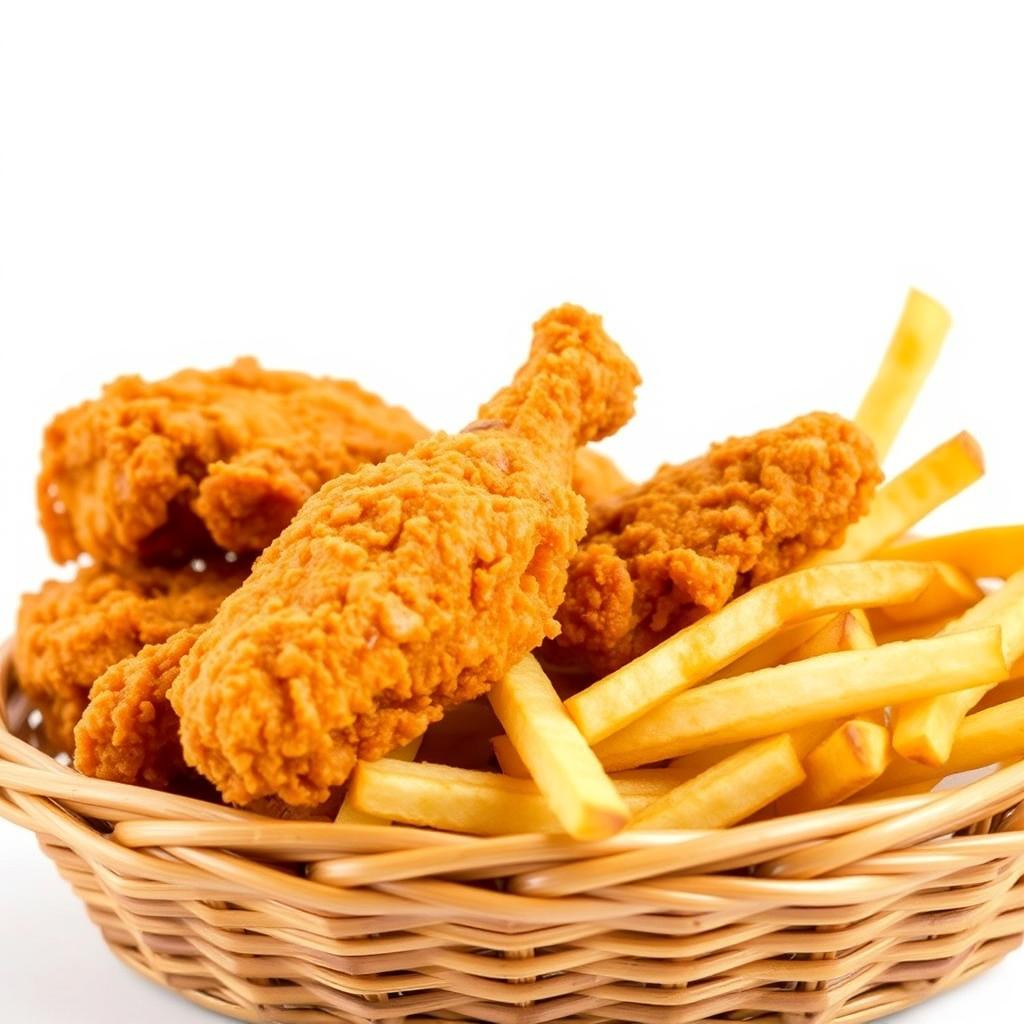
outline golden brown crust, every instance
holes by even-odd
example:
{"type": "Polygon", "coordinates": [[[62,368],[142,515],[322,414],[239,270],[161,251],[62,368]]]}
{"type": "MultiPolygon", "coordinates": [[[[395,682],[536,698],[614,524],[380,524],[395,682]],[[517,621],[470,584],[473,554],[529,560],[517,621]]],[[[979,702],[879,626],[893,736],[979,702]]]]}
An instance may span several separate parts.
{"type": "Polygon", "coordinates": [[[575,448],[615,430],[631,413],[636,371],[596,318],[573,306],[548,313],[536,326],[531,356],[511,385],[480,409],[480,421],[460,436],[435,435],[403,454],[330,482],[305,504],[292,523],[258,560],[250,580],[225,603],[186,659],[170,696],[180,715],[185,758],[236,804],[274,795],[291,804],[316,804],[347,777],[357,757],[375,759],[423,732],[446,708],[472,698],[557,628],[553,615],[562,598],[568,561],[584,528],[583,502],[569,488],[575,448]]]}
{"type": "Polygon", "coordinates": [[[715,444],[706,455],[681,465],[662,467],[651,480],[594,508],[586,538],[572,562],[567,594],[558,616],[563,631],[545,655],[590,672],[607,672],[619,667],[706,612],[715,610],[738,593],[790,570],[812,551],[839,544],[848,524],[862,516],[881,477],[871,442],[855,425],[833,414],[812,413],[781,427],[715,444]]]}
{"type": "Polygon", "coordinates": [[[48,581],[38,593],[24,595],[19,610],[14,653],[15,667],[22,689],[44,709],[47,734],[52,744],[70,752],[72,731],[85,706],[91,685],[108,667],[138,652],[144,645],[161,642],[184,627],[209,620],[225,596],[237,587],[248,573],[248,562],[229,563],[217,558],[200,573],[188,567],[178,570],[150,568],[124,573],[100,567],[83,567],[70,582],[48,581]]]}
{"type": "Polygon", "coordinates": [[[574,467],[572,487],[582,497],[590,510],[605,500],[621,494],[634,486],[610,458],[592,448],[584,448],[577,452],[574,467]]]}
{"type": "Polygon", "coordinates": [[[213,544],[234,551],[259,551],[281,531],[304,500],[329,478],[408,448],[428,432],[403,409],[391,406],[351,382],[264,369],[251,357],[214,371],[186,370],[160,381],[146,382],[136,376],[121,377],[106,387],[98,400],[88,401],[57,416],[46,429],[37,495],[42,523],[56,561],[71,561],[84,551],[103,564],[121,566],[142,562],[178,560],[208,551],[213,544]]]}
{"type": "Polygon", "coordinates": [[[145,646],[136,654],[113,665],[96,680],[90,692],[88,705],[74,731],[74,764],[83,774],[112,781],[164,788],[185,769],[178,732],[178,719],[166,695],[179,672],[182,660],[205,627],[201,624],[180,630],[164,642],[145,646]]]}

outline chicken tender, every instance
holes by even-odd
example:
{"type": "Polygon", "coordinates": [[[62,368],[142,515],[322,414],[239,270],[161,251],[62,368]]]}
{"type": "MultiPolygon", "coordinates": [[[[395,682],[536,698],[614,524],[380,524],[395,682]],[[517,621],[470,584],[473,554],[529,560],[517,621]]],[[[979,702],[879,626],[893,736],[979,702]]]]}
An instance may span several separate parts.
{"type": "Polygon", "coordinates": [[[790,570],[814,550],[840,544],[847,526],[864,514],[881,476],[871,441],[853,424],[833,414],[811,413],[781,427],[715,444],[707,454],[684,464],[662,466],[651,480],[596,505],[585,538],[571,564],[566,598],[557,616],[563,631],[543,652],[553,664],[569,664],[581,671],[602,674],[618,668],[705,613],[719,608],[736,595],[790,570]]]}
{"type": "Polygon", "coordinates": [[[536,324],[530,357],[509,385],[480,409],[480,419],[457,436],[438,434],[377,465],[366,465],[323,486],[256,563],[249,581],[227,600],[186,657],[169,693],[180,718],[185,760],[215,784],[227,800],[241,805],[271,795],[293,805],[317,804],[347,778],[357,758],[375,759],[419,735],[447,709],[478,695],[557,628],[554,614],[563,597],[568,563],[585,528],[584,504],[570,488],[575,448],[616,431],[632,414],[637,371],[603,329],[599,319],[576,306],[551,311],[536,324]]]}
{"type": "Polygon", "coordinates": [[[145,646],[136,654],[113,665],[98,678],[90,691],[88,705],[74,730],[74,762],[77,769],[86,775],[118,782],[164,788],[186,769],[179,738],[179,721],[167,697],[170,686],[178,676],[182,660],[203,630],[204,625],[194,625],[177,632],[162,643],[145,646]]]}
{"type": "Polygon", "coordinates": [[[303,502],[329,479],[409,447],[428,433],[409,413],[346,381],[264,369],[248,357],[214,371],[185,370],[163,380],[149,383],[136,376],[121,377],[106,387],[98,400],[88,401],[57,416],[47,428],[37,492],[41,520],[55,561],[71,561],[84,551],[100,563],[113,566],[180,561],[216,548],[239,552],[260,551],[284,528],[303,502]]]}
{"type": "Polygon", "coordinates": [[[241,583],[248,571],[248,563],[216,560],[205,566],[205,571],[155,569],[136,570],[127,575],[101,567],[83,567],[70,582],[48,581],[38,593],[24,595],[19,610],[13,662],[22,689],[43,710],[47,738],[57,748],[70,752],[74,727],[86,705],[91,685],[108,667],[139,651],[144,645],[161,642],[184,627],[210,620],[223,599],[241,583]]]}

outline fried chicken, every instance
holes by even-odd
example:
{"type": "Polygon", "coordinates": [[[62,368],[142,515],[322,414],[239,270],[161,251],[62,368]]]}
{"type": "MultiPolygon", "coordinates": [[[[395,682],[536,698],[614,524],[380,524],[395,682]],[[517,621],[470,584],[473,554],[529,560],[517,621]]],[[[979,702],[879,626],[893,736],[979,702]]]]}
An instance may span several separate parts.
{"type": "Polygon", "coordinates": [[[37,492],[41,521],[56,561],[71,561],[84,551],[104,565],[123,566],[141,562],[172,562],[208,552],[215,545],[235,552],[260,551],[285,527],[302,503],[328,479],[410,447],[429,433],[406,410],[391,406],[352,382],[263,369],[252,358],[212,371],[185,370],[160,381],[146,382],[136,376],[121,377],[105,387],[101,398],[84,403],[57,416],[47,428],[37,492]]]}
{"type": "Polygon", "coordinates": [[[111,666],[92,685],[87,706],[74,731],[74,764],[82,774],[113,781],[164,788],[186,769],[179,737],[179,721],[167,697],[170,686],[178,676],[183,659],[205,627],[200,624],[181,629],[163,642],[145,646],[138,653],[111,666]]]}
{"type": "Polygon", "coordinates": [[[585,501],[589,510],[604,500],[622,493],[633,486],[609,457],[591,448],[584,448],[577,452],[572,481],[573,488],[585,501]]]}
{"type": "Polygon", "coordinates": [[[215,784],[227,800],[241,805],[272,795],[292,805],[316,804],[347,778],[357,758],[375,759],[420,734],[447,709],[478,695],[557,627],[553,616],[562,599],[568,564],[585,526],[584,504],[570,487],[575,448],[617,430],[632,414],[636,370],[592,314],[567,305],[537,322],[530,357],[511,383],[480,409],[480,419],[457,436],[438,434],[377,465],[367,465],[322,487],[256,563],[249,581],[227,600],[186,657],[169,693],[179,714],[185,759],[215,784]]]}
{"type": "Polygon", "coordinates": [[[587,534],[571,564],[566,597],[557,616],[563,631],[543,652],[555,664],[570,664],[583,672],[606,673],[616,669],[707,612],[714,611],[745,590],[789,571],[812,551],[840,543],[847,526],[862,516],[881,477],[872,443],[858,427],[836,415],[815,412],[783,426],[714,445],[706,455],[680,465],[664,465],[651,480],[603,502],[593,510],[587,534]]]}
{"type": "Polygon", "coordinates": [[[47,737],[59,749],[71,751],[73,728],[85,708],[92,683],[110,666],[139,651],[146,644],[159,643],[186,626],[209,621],[225,596],[243,582],[249,567],[245,560],[232,563],[217,558],[205,566],[205,571],[194,571],[191,567],[175,570],[152,568],[135,570],[126,574],[99,567],[83,567],[70,582],[48,581],[37,594],[24,594],[19,611],[13,662],[22,688],[43,710],[47,737]]]}

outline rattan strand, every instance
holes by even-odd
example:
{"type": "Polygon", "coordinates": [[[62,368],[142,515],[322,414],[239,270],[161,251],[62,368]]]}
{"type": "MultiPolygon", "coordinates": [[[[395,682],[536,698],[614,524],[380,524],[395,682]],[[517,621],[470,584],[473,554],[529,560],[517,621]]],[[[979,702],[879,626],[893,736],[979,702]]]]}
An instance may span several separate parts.
{"type": "Polygon", "coordinates": [[[960,790],[863,803],[715,832],[631,833],[586,845],[556,836],[463,837],[410,828],[275,821],[190,798],[84,778],[16,736],[28,707],[16,692],[6,649],[0,675],[0,816],[37,833],[41,847],[82,901],[114,953],[132,969],[208,1009],[240,1021],[292,1024],[450,1021],[513,1024],[624,1022],[643,1024],[857,1024],[886,1016],[975,976],[1020,944],[1024,925],[1024,764],[1008,767],[960,790]]]}

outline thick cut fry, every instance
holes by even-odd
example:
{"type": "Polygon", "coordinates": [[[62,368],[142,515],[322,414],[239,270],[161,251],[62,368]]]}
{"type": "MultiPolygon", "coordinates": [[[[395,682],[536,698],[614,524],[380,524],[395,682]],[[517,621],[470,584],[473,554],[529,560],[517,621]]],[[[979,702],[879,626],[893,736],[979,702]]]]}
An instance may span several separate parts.
{"type": "Polygon", "coordinates": [[[501,735],[491,738],[491,744],[500,769],[504,775],[514,778],[530,778],[529,770],[507,735],[501,735]]]}
{"type": "Polygon", "coordinates": [[[872,650],[845,651],[716,682],[679,695],[595,747],[595,752],[609,770],[625,769],[740,740],[752,740],[816,722],[846,717],[910,699],[1001,682],[1008,675],[998,626],[959,634],[882,646],[872,650]]]}
{"type": "Polygon", "coordinates": [[[1024,524],[983,528],[929,538],[901,541],[882,549],[875,557],[944,562],[955,565],[974,579],[997,578],[1006,579],[1024,567],[1024,524]]]}
{"type": "MultiPolygon", "coordinates": [[[[503,775],[420,762],[409,764],[388,759],[375,762],[359,762],[350,785],[350,799],[357,810],[376,817],[386,817],[408,824],[476,835],[502,835],[536,832],[557,834],[565,831],[533,780],[509,778],[503,775]]],[[[641,795],[624,795],[623,800],[631,813],[642,809],[658,795],[646,789],[641,795]]]]}
{"type": "Polygon", "coordinates": [[[815,634],[789,652],[781,662],[787,664],[805,660],[825,654],[848,650],[867,650],[877,646],[868,619],[862,609],[855,609],[851,611],[839,613],[830,620],[815,634]]]}
{"type": "Polygon", "coordinates": [[[580,840],[602,839],[619,832],[628,820],[628,811],[598,760],[577,728],[544,672],[532,656],[527,656],[491,687],[489,700],[508,737],[568,834],[580,840]]]}
{"type": "Polygon", "coordinates": [[[874,783],[859,794],[859,799],[929,783],[933,784],[942,778],[1000,763],[1012,762],[1024,757],[1024,698],[1018,698],[975,713],[966,718],[960,726],[948,758],[942,766],[922,765],[900,759],[893,762],[885,773],[874,783]]]}
{"type": "MultiPolygon", "coordinates": [[[[981,685],[964,690],[915,701],[896,709],[893,746],[905,759],[935,766],[943,764],[949,756],[958,728],[966,715],[983,699],[991,686],[981,685]]],[[[1013,665],[1024,653],[1024,569],[1009,578],[999,590],[992,593],[944,628],[943,635],[952,635],[983,626],[997,625],[1001,628],[1003,652],[1008,665],[1013,665]]]]}
{"type": "Polygon", "coordinates": [[[984,598],[984,592],[974,579],[962,570],[947,563],[934,562],[935,576],[923,593],[914,601],[906,604],[879,609],[878,613],[896,623],[928,621],[944,617],[958,616],[984,598]]]}
{"type": "MultiPolygon", "coordinates": [[[[356,809],[353,805],[350,792],[346,796],[335,818],[337,824],[364,824],[389,825],[392,820],[388,817],[382,817],[370,815],[356,809]]],[[[406,762],[414,762],[422,742],[422,737],[418,737],[387,755],[388,758],[406,762]]]]}
{"type": "Polygon", "coordinates": [[[566,707],[587,740],[593,744],[628,725],[662,702],[704,680],[783,627],[802,620],[844,610],[912,601],[932,579],[932,568],[922,563],[904,563],[898,572],[884,570],[899,563],[887,562],[828,567],[799,571],[756,587],[715,613],[706,616],[637,659],[567,700],[566,707]]]}
{"type": "Polygon", "coordinates": [[[886,769],[891,758],[891,744],[888,730],[882,725],[858,719],[843,724],[809,754],[803,762],[807,777],[804,783],[781,798],[779,805],[780,814],[793,814],[835,805],[847,799],[880,777],[886,769]]]}
{"type": "Polygon", "coordinates": [[[935,449],[885,485],[878,491],[869,513],[848,529],[843,543],[839,548],[819,550],[804,565],[819,565],[858,561],[870,556],[902,535],[930,512],[959,493],[983,475],[984,463],[980,446],[970,434],[963,432],[935,449]]]}
{"type": "Polygon", "coordinates": [[[705,829],[724,828],[743,820],[800,784],[805,777],[798,753],[790,737],[783,735],[749,746],[661,797],[637,814],[632,827],[640,829],[705,829]]]}
{"type": "Polygon", "coordinates": [[[946,310],[932,298],[912,288],[882,363],[858,410],[855,421],[874,441],[879,461],[883,461],[934,364],[950,325],[950,317],[946,310]]]}
{"type": "Polygon", "coordinates": [[[870,617],[873,633],[878,644],[885,644],[907,640],[929,638],[937,635],[958,616],[944,616],[933,619],[902,623],[895,623],[885,618],[880,610],[871,613],[870,617]]]}

